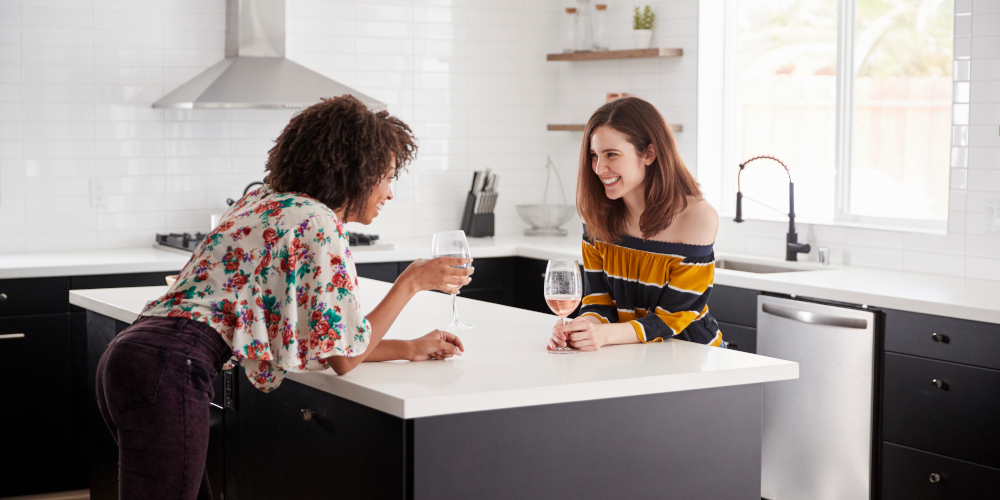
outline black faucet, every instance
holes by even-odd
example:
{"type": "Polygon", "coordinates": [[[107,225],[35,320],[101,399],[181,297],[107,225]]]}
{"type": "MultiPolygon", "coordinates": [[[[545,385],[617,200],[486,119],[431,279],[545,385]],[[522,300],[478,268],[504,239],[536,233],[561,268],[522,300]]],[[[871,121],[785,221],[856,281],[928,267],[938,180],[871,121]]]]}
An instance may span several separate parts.
{"type": "Polygon", "coordinates": [[[772,156],[756,156],[739,164],[737,201],[735,222],[739,223],[743,222],[742,213],[742,201],[743,195],[741,191],[739,178],[746,165],[751,162],[760,159],[769,159],[774,161],[781,165],[785,170],[789,180],[789,227],[786,240],[786,261],[797,261],[797,253],[808,253],[812,250],[808,243],[799,243],[797,240],[797,235],[795,227],[794,198],[794,184],[791,179],[789,169],[783,162],[772,156]]]}

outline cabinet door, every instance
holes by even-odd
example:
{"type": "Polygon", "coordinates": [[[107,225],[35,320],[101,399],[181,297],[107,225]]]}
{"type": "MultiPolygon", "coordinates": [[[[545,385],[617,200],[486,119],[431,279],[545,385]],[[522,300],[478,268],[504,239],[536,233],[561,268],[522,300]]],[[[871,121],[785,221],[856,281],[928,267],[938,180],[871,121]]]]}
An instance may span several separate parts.
{"type": "Polygon", "coordinates": [[[284,498],[336,498],[403,499],[406,491],[405,460],[406,455],[405,422],[395,417],[286,379],[278,389],[266,394],[257,390],[239,372],[239,455],[240,467],[238,493],[240,500],[266,500],[284,498]]]}
{"type": "Polygon", "coordinates": [[[1000,371],[991,370],[891,353],[886,353],[884,366],[883,417],[883,440],[1000,469],[1000,426],[1000,371]],[[934,384],[934,380],[941,381],[941,386],[934,384]]]}
{"type": "Polygon", "coordinates": [[[760,291],[721,285],[713,285],[708,304],[710,314],[718,321],[733,324],[751,327],[757,327],[757,296],[760,291]]]}
{"type": "Polygon", "coordinates": [[[65,277],[10,279],[0,280],[0,317],[44,314],[68,312],[69,308],[68,296],[69,288],[69,279],[65,277]]]}
{"type": "Polygon", "coordinates": [[[511,305],[523,309],[546,313],[551,313],[544,299],[544,279],[547,261],[543,260],[524,258],[519,257],[515,259],[514,267],[512,271],[513,277],[512,289],[513,293],[511,305]]]}
{"type": "Polygon", "coordinates": [[[887,500],[954,500],[993,499],[1000,498],[1000,470],[974,465],[970,463],[887,443],[883,443],[882,467],[882,499],[887,500]]]}
{"type": "Polygon", "coordinates": [[[0,469],[3,479],[0,483],[0,497],[60,491],[73,488],[72,477],[61,472],[69,470],[75,455],[63,451],[74,441],[74,428],[67,417],[72,415],[69,313],[0,318],[0,363],[6,378],[0,390],[0,429],[4,430],[5,435],[0,456],[0,469]]]}
{"type": "Polygon", "coordinates": [[[722,322],[720,320],[719,327],[722,332],[723,338],[727,345],[727,348],[749,353],[756,353],[756,328],[722,322]]]}
{"type": "Polygon", "coordinates": [[[393,283],[399,275],[398,266],[397,262],[387,262],[385,263],[370,263],[356,264],[357,275],[360,277],[372,279],[393,283]]]}

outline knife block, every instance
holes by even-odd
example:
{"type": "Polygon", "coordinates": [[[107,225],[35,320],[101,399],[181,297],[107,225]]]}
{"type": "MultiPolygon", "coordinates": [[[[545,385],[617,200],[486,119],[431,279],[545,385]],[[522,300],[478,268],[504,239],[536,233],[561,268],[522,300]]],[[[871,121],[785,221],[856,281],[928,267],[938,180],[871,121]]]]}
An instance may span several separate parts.
{"type": "Polygon", "coordinates": [[[473,193],[469,192],[467,196],[467,201],[464,209],[461,229],[465,232],[468,237],[490,237],[494,236],[494,224],[495,218],[493,213],[475,213],[475,204],[476,200],[473,193]]]}

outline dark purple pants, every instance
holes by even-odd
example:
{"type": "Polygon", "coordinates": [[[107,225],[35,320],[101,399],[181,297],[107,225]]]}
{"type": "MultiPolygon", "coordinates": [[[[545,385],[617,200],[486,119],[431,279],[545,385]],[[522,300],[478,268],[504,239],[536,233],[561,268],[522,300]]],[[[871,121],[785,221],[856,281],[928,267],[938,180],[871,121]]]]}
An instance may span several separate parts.
{"type": "Polygon", "coordinates": [[[216,331],[205,324],[184,318],[142,317],[113,339],[104,352],[97,367],[96,392],[99,408],[119,448],[119,496],[121,500],[141,499],[210,500],[211,494],[205,467],[209,437],[209,404],[214,396],[213,382],[222,366],[231,356],[230,348],[216,331]]]}

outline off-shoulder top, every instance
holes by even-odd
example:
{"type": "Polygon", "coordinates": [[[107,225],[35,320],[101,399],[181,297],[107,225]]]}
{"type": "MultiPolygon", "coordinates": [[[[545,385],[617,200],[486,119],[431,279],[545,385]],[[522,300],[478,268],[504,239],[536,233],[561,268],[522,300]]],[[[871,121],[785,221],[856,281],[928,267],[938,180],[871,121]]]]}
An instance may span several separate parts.
{"type": "Polygon", "coordinates": [[[593,316],[605,323],[630,323],[641,342],[659,342],[666,338],[673,338],[715,346],[725,347],[718,324],[710,314],[707,303],[712,289],[714,277],[714,256],[713,245],[696,245],[651,241],[625,235],[615,244],[590,238],[585,232],[583,241],[584,287],[581,314],[593,316]]]}

